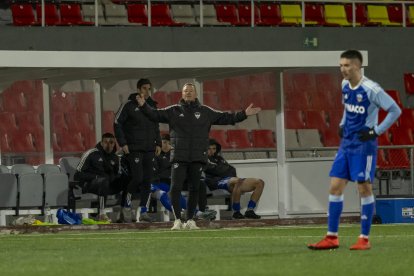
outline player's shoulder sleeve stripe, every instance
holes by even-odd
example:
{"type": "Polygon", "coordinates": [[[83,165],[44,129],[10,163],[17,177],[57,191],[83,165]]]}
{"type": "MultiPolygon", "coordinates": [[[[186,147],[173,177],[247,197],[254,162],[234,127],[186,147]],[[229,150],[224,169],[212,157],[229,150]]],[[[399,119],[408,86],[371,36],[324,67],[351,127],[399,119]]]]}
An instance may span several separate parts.
{"type": "Polygon", "coordinates": [[[217,110],[209,106],[205,105],[203,105],[204,107],[214,112],[216,112],[223,113],[223,111],[217,110]]]}
{"type": "Polygon", "coordinates": [[[126,106],[127,105],[132,101],[130,100],[128,100],[128,101],[121,105],[118,111],[115,116],[115,123],[119,123],[117,121],[120,115],[126,106]]]}
{"type": "Polygon", "coordinates": [[[376,94],[384,90],[379,86],[379,84],[365,77],[364,78],[361,84],[365,91],[369,92],[367,93],[372,93],[376,94]]]}
{"type": "Polygon", "coordinates": [[[77,167],[77,171],[81,171],[84,164],[87,158],[93,153],[98,151],[98,149],[97,148],[93,148],[91,149],[90,149],[83,154],[79,163],[77,167]]]}

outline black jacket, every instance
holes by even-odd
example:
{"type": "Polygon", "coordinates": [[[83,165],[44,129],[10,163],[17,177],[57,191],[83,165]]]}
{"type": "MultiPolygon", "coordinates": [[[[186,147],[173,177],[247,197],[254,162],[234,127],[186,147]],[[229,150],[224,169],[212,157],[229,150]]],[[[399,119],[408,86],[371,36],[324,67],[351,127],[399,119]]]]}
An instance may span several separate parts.
{"type": "Polygon", "coordinates": [[[224,125],[233,124],[245,120],[247,117],[244,111],[235,113],[221,112],[200,104],[197,98],[194,102],[187,103],[182,98],[179,103],[162,109],[153,109],[148,104],[144,104],[141,108],[143,113],[155,122],[168,123],[169,125],[172,149],[171,152],[171,162],[198,162],[207,163],[207,150],[209,142],[209,132],[212,125],[224,125]]]}
{"type": "Polygon", "coordinates": [[[219,143],[212,139],[213,143],[214,141],[216,146],[216,151],[215,155],[211,156],[208,157],[208,161],[209,161],[206,167],[205,172],[206,178],[221,177],[219,178],[230,177],[236,177],[236,170],[234,167],[227,163],[227,161],[220,155],[219,154],[221,150],[221,146],[219,143]]]}
{"type": "Polygon", "coordinates": [[[211,138],[211,142],[215,143],[217,149],[215,155],[208,157],[208,163],[204,170],[205,177],[204,181],[210,190],[214,190],[218,189],[218,181],[226,177],[236,177],[236,169],[232,166],[219,154],[221,150],[221,145],[217,142],[211,138]]]}
{"type": "Polygon", "coordinates": [[[74,179],[82,183],[89,182],[96,178],[101,177],[107,177],[111,182],[118,175],[119,167],[119,157],[115,153],[115,149],[109,154],[104,151],[100,143],[98,143],[95,148],[90,149],[83,154],[79,163],[77,167],[74,179]]]}
{"type": "Polygon", "coordinates": [[[160,155],[155,157],[154,160],[154,182],[161,182],[169,184],[171,183],[171,167],[170,156],[170,152],[167,152],[161,151],[160,155]]]}
{"type": "MultiPolygon", "coordinates": [[[[142,114],[141,110],[136,100],[137,93],[133,93],[129,97],[127,102],[121,106],[116,115],[114,125],[115,134],[117,141],[120,146],[128,145],[130,151],[155,151],[156,145],[161,146],[161,141],[159,127],[158,123],[152,121],[142,114]]],[[[157,103],[149,96],[146,100],[147,104],[155,108],[157,103]]]]}

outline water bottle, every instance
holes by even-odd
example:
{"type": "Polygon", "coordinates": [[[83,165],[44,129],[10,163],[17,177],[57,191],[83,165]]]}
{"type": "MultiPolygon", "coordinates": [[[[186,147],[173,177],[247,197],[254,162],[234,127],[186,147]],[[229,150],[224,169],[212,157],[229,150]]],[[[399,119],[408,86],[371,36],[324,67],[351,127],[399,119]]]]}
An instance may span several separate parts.
{"type": "Polygon", "coordinates": [[[44,211],[44,222],[47,223],[53,223],[53,220],[51,210],[47,203],[44,211]]]}

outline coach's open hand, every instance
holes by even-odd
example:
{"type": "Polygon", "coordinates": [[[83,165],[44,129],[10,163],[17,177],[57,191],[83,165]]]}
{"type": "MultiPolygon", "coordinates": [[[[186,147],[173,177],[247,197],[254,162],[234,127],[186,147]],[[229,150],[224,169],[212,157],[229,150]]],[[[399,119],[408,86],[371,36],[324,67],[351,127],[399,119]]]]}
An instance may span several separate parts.
{"type": "Polygon", "coordinates": [[[143,96],[141,95],[143,94],[138,93],[136,97],[136,99],[138,103],[139,106],[143,106],[145,102],[145,100],[143,96]]]}
{"type": "Polygon", "coordinates": [[[260,112],[261,110],[261,108],[259,107],[253,107],[253,103],[252,103],[246,108],[245,112],[247,116],[254,115],[260,112]]]}

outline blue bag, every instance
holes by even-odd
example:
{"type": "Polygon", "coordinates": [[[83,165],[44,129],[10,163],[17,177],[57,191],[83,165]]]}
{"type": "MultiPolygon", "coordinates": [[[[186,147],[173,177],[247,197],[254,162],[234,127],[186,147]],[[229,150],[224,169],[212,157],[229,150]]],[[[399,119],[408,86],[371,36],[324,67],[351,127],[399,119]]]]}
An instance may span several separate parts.
{"type": "Polygon", "coordinates": [[[76,213],[73,213],[63,209],[58,209],[56,215],[58,219],[58,223],[60,224],[77,225],[82,224],[82,219],[80,215],[76,213]]]}

